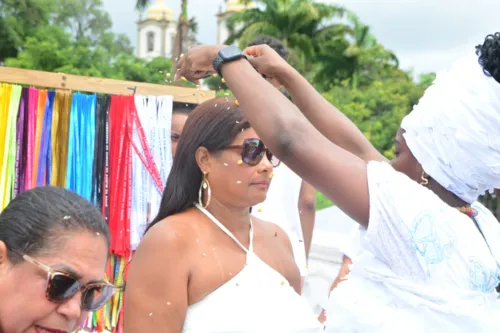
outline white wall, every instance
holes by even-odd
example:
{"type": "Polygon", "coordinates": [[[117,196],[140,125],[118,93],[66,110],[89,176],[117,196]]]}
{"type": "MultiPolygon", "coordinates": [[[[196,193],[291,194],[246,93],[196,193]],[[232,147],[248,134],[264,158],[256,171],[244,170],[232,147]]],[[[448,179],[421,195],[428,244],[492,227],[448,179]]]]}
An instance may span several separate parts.
{"type": "Polygon", "coordinates": [[[162,49],[161,51],[162,43],[161,39],[162,37],[162,30],[161,23],[157,21],[149,21],[141,24],[138,32],[139,36],[139,43],[137,47],[137,56],[141,58],[145,59],[149,61],[156,57],[163,56],[167,57],[167,58],[171,57],[173,49],[173,40],[175,37],[177,29],[176,22],[172,21],[168,23],[167,29],[165,33],[165,55],[162,55],[162,49]],[[148,50],[148,33],[153,31],[155,40],[154,45],[154,50],[150,52],[148,50]]]}

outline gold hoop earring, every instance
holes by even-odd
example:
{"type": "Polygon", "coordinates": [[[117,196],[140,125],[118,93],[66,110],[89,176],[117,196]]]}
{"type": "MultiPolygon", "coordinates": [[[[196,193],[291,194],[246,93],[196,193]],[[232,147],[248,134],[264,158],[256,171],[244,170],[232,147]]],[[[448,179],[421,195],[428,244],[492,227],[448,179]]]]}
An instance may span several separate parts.
{"type": "Polygon", "coordinates": [[[207,173],[203,171],[203,176],[202,181],[200,185],[199,192],[198,204],[203,208],[207,208],[209,206],[211,197],[211,190],[210,185],[207,178],[207,173]],[[207,189],[207,200],[206,204],[203,204],[203,191],[207,189]]]}
{"type": "Polygon", "coordinates": [[[428,179],[425,175],[425,171],[422,171],[421,176],[421,180],[420,184],[424,186],[427,186],[429,184],[429,180],[428,179]]]}

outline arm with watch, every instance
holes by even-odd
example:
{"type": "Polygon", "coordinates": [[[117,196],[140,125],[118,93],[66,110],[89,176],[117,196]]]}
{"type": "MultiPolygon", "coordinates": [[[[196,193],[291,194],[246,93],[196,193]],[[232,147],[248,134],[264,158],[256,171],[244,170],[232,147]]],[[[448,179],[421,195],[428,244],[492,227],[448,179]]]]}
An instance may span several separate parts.
{"type": "MultiPolygon", "coordinates": [[[[308,82],[299,80],[300,75],[287,65],[281,65],[274,57],[280,57],[270,47],[263,45],[247,48],[244,53],[236,47],[198,46],[190,50],[177,64],[179,72],[177,76],[183,76],[190,80],[198,80],[216,71],[225,79],[226,83],[238,100],[241,109],[259,136],[274,153],[297,174],[324,194],[355,220],[366,226],[369,213],[367,181],[366,176],[366,163],[356,156],[338,146],[317,130],[299,110],[278,90],[262,77],[263,73],[270,79],[276,79],[294,92],[286,81],[308,82]]],[[[339,143],[350,138],[343,138],[339,143]]],[[[322,112],[330,112],[324,108],[322,112]]],[[[303,84],[303,89],[308,88],[303,84]]]]}
{"type": "Polygon", "coordinates": [[[321,96],[307,80],[270,48],[257,57],[248,57],[244,54],[248,49],[257,48],[264,48],[264,46],[255,46],[243,51],[236,47],[217,46],[212,48],[218,51],[213,60],[213,69],[222,77],[221,68],[224,64],[243,59],[248,59],[260,74],[265,78],[277,80],[286,90],[290,95],[293,101],[306,118],[329,140],[366,161],[375,160],[386,161],[385,157],[376,150],[357,127],[341,112],[321,96]]]}

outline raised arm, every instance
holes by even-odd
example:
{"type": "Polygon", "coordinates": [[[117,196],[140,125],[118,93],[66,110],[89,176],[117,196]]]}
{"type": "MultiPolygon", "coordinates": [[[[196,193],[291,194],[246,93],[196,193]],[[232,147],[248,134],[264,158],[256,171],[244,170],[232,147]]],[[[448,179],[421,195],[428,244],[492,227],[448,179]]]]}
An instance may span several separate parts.
{"type": "MultiPolygon", "coordinates": [[[[319,93],[315,90],[309,82],[275,52],[271,49],[260,46],[256,46],[262,49],[262,52],[248,59],[260,74],[276,81],[287,89],[297,107],[320,132],[331,141],[340,147],[352,153],[366,161],[375,160],[384,161],[385,157],[376,150],[357,127],[342,113],[332,105],[319,93]]],[[[250,53],[257,47],[250,47],[245,51],[250,53]]]]}
{"type": "Polygon", "coordinates": [[[182,228],[173,228],[163,223],[151,229],[144,237],[134,256],[128,277],[125,295],[124,333],[158,332],[173,333],[181,333],[187,309],[188,301],[187,290],[188,286],[189,264],[182,228]]]}
{"type": "Polygon", "coordinates": [[[331,141],[340,147],[354,154],[367,162],[371,160],[384,161],[387,159],[376,150],[354,123],[335,107],[331,104],[303,77],[292,67],[288,65],[280,72],[279,80],[290,94],[294,102],[300,110],[314,126],[326,137],[331,141]]]}
{"type": "MultiPolygon", "coordinates": [[[[365,226],[368,224],[369,208],[368,188],[366,171],[367,165],[362,159],[333,143],[320,133],[282,93],[272,87],[252,66],[248,61],[243,59],[228,63],[222,66],[222,74],[227,84],[238,100],[242,110],[256,132],[265,143],[281,160],[301,177],[323,193],[353,219],[365,226]]],[[[183,75],[190,80],[203,77],[210,73],[211,63],[217,55],[219,48],[206,46],[196,48],[189,51],[178,64],[179,70],[178,76],[183,75]]],[[[263,46],[253,47],[256,52],[262,50],[263,46]]]]}

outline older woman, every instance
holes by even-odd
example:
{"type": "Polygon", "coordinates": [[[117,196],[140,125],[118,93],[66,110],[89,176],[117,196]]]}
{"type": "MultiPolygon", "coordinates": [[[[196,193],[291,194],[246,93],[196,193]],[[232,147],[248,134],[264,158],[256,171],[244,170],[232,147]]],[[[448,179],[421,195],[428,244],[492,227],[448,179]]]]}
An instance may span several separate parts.
{"type": "Polygon", "coordinates": [[[109,249],[109,231],[98,210],[85,199],[70,191],[55,187],[39,187],[23,193],[10,202],[0,216],[0,333],[57,333],[72,332],[82,324],[89,312],[98,309],[107,302],[117,289],[103,279],[109,249]]]}
{"type": "Polygon", "coordinates": [[[351,276],[333,291],[327,311],[327,332],[499,332],[500,302],[496,289],[500,274],[500,225],[490,212],[476,201],[485,191],[500,187],[500,32],[490,36],[468,56],[454,64],[448,72],[441,73],[414,110],[404,119],[396,138],[396,158],[389,164],[352,123],[318,94],[303,78],[268,47],[258,46],[247,49],[248,59],[236,48],[202,46],[191,50],[178,64],[179,74],[193,80],[211,74],[215,67],[238,99],[243,111],[263,141],[294,171],[321,191],[363,227],[362,239],[354,257],[351,276]],[[303,114],[281,94],[274,91],[262,75],[276,79],[286,87],[303,114]]]}
{"type": "Polygon", "coordinates": [[[251,217],[249,208],[265,200],[273,169],[280,163],[264,145],[241,113],[235,99],[219,98],[204,102],[190,114],[183,131],[159,211],[139,246],[130,267],[125,298],[125,333],[160,332],[170,333],[193,332],[318,332],[321,326],[305,300],[298,293],[300,289],[300,274],[294,260],[290,242],[284,231],[274,224],[251,217]]]}

